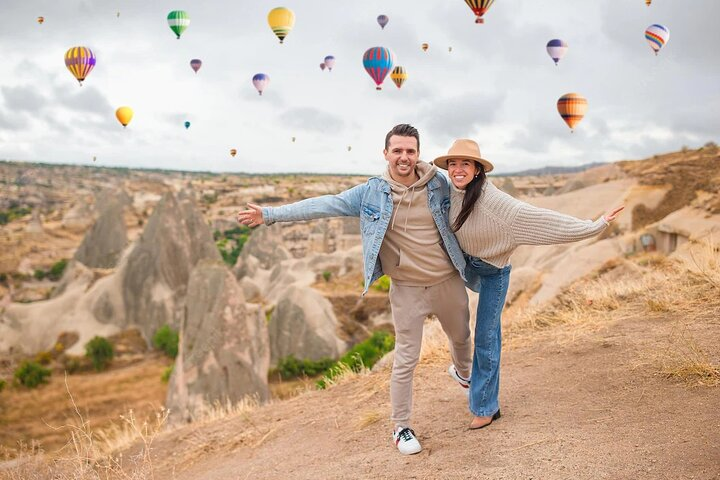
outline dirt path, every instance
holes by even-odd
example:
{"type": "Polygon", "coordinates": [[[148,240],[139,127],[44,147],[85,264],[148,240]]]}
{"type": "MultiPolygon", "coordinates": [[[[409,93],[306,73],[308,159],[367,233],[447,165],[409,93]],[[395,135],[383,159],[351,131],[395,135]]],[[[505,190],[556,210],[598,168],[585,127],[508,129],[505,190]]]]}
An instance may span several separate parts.
{"type": "Polygon", "coordinates": [[[465,396],[446,374],[447,353],[436,352],[422,360],[415,377],[414,426],[424,450],[412,457],[400,455],[390,441],[388,369],[335,386],[326,392],[313,392],[201,428],[189,427],[158,438],[152,449],[157,478],[198,479],[323,479],[552,478],[620,478],[720,479],[720,390],[716,387],[692,386],[657,373],[657,354],[674,346],[680,330],[698,340],[717,366],[719,355],[716,347],[720,342],[719,310],[716,305],[690,323],[682,323],[682,314],[663,313],[608,323],[598,330],[573,339],[569,327],[559,326],[520,347],[503,352],[501,398],[503,417],[485,430],[467,431],[469,420],[465,396]]]}

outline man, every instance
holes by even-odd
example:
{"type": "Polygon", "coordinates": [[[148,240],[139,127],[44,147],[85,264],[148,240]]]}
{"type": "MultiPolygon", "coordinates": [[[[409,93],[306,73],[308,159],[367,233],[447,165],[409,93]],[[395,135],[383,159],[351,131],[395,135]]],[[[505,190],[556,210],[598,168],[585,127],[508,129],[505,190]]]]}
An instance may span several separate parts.
{"type": "Polygon", "coordinates": [[[420,453],[421,447],[410,425],[413,371],[419,359],[424,319],[431,314],[436,314],[449,340],[453,363],[447,371],[467,392],[472,358],[472,345],[470,341],[468,300],[464,284],[465,259],[448,224],[449,191],[446,179],[434,166],[419,160],[419,133],[413,126],[402,124],[396,126],[386,135],[384,155],[388,163],[387,171],[380,177],[372,177],[367,182],[335,195],[325,195],[278,207],[262,207],[248,203],[249,209],[238,213],[238,222],[252,227],[262,224],[313,219],[334,216],[360,216],[364,263],[364,295],[372,283],[385,273],[393,280],[389,294],[396,337],[395,353],[390,386],[394,442],[402,454],[420,453]]]}

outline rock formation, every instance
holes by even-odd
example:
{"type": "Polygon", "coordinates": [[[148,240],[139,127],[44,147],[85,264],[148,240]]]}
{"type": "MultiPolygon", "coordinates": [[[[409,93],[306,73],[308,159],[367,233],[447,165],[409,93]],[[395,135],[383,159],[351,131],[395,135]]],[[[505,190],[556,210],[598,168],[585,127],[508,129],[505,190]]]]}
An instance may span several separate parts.
{"type": "Polygon", "coordinates": [[[246,307],[245,300],[234,276],[221,262],[204,260],[200,262],[192,272],[190,277],[184,319],[181,326],[181,336],[179,352],[171,379],[166,403],[171,412],[176,411],[181,418],[188,420],[201,413],[203,408],[218,401],[224,404],[228,402],[235,403],[250,394],[262,402],[268,399],[267,373],[269,365],[268,334],[264,315],[259,307],[252,310],[246,307]]]}
{"type": "Polygon", "coordinates": [[[74,259],[88,267],[95,268],[112,268],[116,266],[122,252],[127,244],[127,233],[123,217],[123,205],[115,200],[110,202],[104,202],[104,207],[97,220],[84,237],[82,243],[75,253],[74,259]]]}

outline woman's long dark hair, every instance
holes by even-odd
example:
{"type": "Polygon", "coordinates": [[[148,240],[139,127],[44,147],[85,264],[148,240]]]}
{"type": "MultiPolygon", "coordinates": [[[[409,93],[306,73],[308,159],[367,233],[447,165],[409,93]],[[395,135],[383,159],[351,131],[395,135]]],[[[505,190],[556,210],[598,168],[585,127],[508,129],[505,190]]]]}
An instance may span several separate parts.
{"type": "Polygon", "coordinates": [[[457,232],[462,226],[471,214],[479,198],[486,180],[485,167],[476,161],[479,171],[476,177],[467,185],[461,209],[459,214],[452,227],[453,231],[457,232]]]}

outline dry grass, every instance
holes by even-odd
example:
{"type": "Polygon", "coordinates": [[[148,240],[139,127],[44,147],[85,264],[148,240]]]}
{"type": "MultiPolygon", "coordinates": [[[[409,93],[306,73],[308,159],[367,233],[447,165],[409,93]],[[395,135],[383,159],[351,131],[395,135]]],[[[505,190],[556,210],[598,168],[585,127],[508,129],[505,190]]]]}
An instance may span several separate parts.
{"type": "Polygon", "coordinates": [[[711,387],[720,385],[720,366],[713,364],[708,355],[688,333],[687,328],[683,328],[680,334],[671,336],[669,348],[659,356],[661,373],[670,378],[680,380],[691,386],[706,386],[711,387]]]}
{"type": "Polygon", "coordinates": [[[375,410],[371,410],[363,413],[360,419],[356,422],[355,427],[357,430],[361,430],[384,419],[384,417],[379,411],[375,410]]]}

